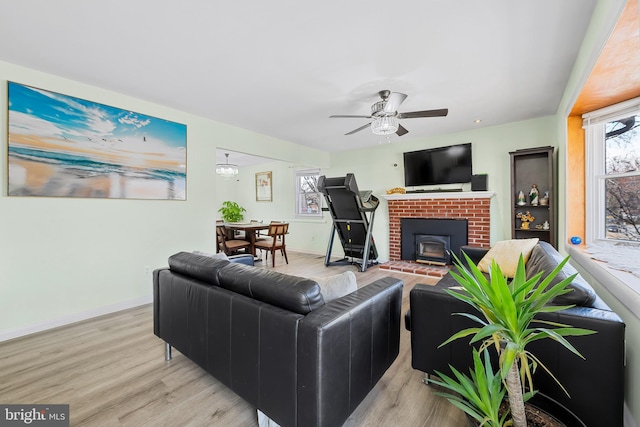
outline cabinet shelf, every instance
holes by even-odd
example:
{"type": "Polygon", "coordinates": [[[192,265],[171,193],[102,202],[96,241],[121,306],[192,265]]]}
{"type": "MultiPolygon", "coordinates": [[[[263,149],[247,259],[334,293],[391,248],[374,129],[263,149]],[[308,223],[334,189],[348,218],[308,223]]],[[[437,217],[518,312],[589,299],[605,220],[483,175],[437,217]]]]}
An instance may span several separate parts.
{"type": "Polygon", "coordinates": [[[556,215],[554,199],[555,194],[554,165],[553,161],[554,148],[550,146],[518,150],[510,153],[511,167],[511,191],[512,217],[511,221],[512,238],[518,238],[537,237],[556,246],[556,215]],[[548,192],[549,197],[547,205],[531,205],[528,194],[535,183],[540,197],[548,192]],[[519,227],[521,221],[517,217],[518,213],[525,213],[528,210],[535,219],[528,230],[519,227]],[[525,193],[527,204],[517,205],[519,192],[525,193]],[[535,226],[545,222],[549,222],[549,229],[536,229],[535,226]]]}
{"type": "Polygon", "coordinates": [[[532,209],[538,208],[542,208],[549,209],[549,205],[517,205],[513,208],[516,209],[525,209],[534,208],[532,209]]]}

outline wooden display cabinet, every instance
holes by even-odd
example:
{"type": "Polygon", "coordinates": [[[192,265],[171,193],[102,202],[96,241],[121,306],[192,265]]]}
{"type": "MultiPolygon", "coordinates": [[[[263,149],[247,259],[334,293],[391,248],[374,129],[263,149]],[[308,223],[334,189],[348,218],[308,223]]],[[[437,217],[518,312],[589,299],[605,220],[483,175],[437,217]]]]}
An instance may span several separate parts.
{"type": "Polygon", "coordinates": [[[556,193],[554,185],[554,162],[553,158],[554,147],[542,147],[518,150],[510,153],[511,179],[511,217],[512,239],[536,238],[545,241],[556,247],[556,193]],[[539,194],[537,205],[532,203],[530,194],[533,184],[537,185],[539,194]],[[525,215],[528,211],[535,219],[529,223],[527,229],[519,215],[525,215]],[[524,202],[518,200],[521,190],[524,195],[524,202]],[[549,227],[542,228],[546,221],[549,227]],[[548,200],[543,200],[548,193],[548,200]]]}

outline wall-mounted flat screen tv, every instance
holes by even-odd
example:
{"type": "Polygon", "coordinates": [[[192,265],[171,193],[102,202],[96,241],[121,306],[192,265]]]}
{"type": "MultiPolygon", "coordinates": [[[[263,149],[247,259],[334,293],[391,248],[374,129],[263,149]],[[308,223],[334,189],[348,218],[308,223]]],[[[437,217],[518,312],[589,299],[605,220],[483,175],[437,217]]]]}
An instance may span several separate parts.
{"type": "Polygon", "coordinates": [[[410,152],[404,152],[404,164],[405,186],[407,187],[471,182],[472,174],[472,156],[471,143],[462,144],[410,152]]]}

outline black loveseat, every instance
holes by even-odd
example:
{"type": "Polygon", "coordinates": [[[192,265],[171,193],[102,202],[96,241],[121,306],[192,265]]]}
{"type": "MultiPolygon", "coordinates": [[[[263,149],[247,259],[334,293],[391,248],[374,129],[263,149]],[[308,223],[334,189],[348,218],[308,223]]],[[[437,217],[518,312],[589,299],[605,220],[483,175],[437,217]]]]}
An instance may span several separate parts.
{"type": "Polygon", "coordinates": [[[166,349],[175,348],[281,426],[340,426],[376,384],[398,355],[403,281],[388,277],[380,279],[341,298],[325,303],[319,285],[315,281],[196,254],[182,252],[169,257],[169,267],[155,270],[153,276],[154,298],[154,333],[168,344],[166,349]]]}
{"type": "MultiPolygon", "coordinates": [[[[568,391],[569,398],[552,378],[540,368],[534,376],[534,386],[544,394],[559,402],[579,417],[589,427],[623,426],[624,389],[625,323],[596,294],[588,283],[578,275],[571,285],[573,291],[553,302],[561,305],[572,304],[577,306],[555,313],[540,315],[539,318],[597,331],[594,335],[567,338],[586,359],[581,359],[554,341],[547,339],[532,343],[528,349],[544,363],[568,391]]],[[[470,306],[448,295],[444,289],[458,284],[448,273],[436,286],[418,284],[410,291],[410,309],[405,318],[405,327],[411,331],[412,367],[432,376],[436,370],[450,375],[449,363],[465,373],[472,364],[469,339],[459,339],[441,348],[437,348],[455,332],[478,325],[466,317],[451,314],[472,311],[470,306]]],[[[538,242],[525,266],[528,278],[540,271],[551,272],[563,258],[552,246],[545,242],[538,242]]],[[[476,265],[489,249],[466,247],[461,248],[476,265]]],[[[557,280],[571,275],[577,271],[567,263],[557,280]]]]}

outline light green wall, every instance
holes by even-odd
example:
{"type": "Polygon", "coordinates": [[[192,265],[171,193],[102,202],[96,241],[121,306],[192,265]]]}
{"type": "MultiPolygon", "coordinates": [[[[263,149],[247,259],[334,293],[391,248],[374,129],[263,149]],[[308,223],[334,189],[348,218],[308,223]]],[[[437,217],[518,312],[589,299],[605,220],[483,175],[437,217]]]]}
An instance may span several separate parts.
{"type": "MultiPolygon", "coordinates": [[[[278,157],[292,163],[311,158],[321,166],[328,164],[329,154],[222,124],[155,104],[0,61],[0,99],[2,147],[0,170],[2,193],[0,200],[0,340],[150,300],[152,291],[150,269],[165,266],[169,255],[181,250],[214,249],[214,226],[220,201],[216,194],[220,187],[215,171],[216,147],[221,146],[231,149],[278,157]],[[187,156],[187,201],[161,201],[30,197],[7,197],[7,86],[6,81],[13,81],[186,124],[188,141],[187,156]]],[[[244,197],[254,197],[254,189],[237,186],[233,192],[244,197]]]]}

